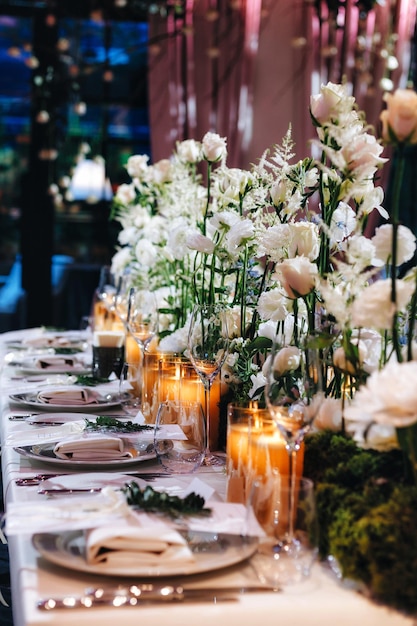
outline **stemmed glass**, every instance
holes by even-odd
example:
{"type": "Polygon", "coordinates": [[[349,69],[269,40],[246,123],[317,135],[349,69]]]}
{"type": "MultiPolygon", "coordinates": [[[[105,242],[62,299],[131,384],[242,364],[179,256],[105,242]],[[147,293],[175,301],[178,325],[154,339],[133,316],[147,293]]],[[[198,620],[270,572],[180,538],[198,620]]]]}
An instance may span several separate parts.
{"type": "Polygon", "coordinates": [[[159,317],[157,301],[155,296],[152,292],[131,287],[129,293],[126,316],[126,323],[129,331],[141,349],[142,358],[149,343],[157,333],[158,329],[158,321],[159,317]]]}
{"type": "Polygon", "coordinates": [[[213,305],[195,305],[191,317],[188,340],[188,353],[193,366],[204,386],[205,396],[206,438],[206,447],[204,464],[210,466],[221,465],[225,464],[225,459],[211,453],[210,448],[210,393],[213,383],[225,361],[228,352],[229,342],[227,326],[227,308],[220,304],[213,305]]]}
{"type": "Polygon", "coordinates": [[[289,480],[288,525],[281,543],[281,548],[289,551],[295,542],[294,533],[294,514],[296,499],[296,467],[298,452],[305,437],[311,427],[320,405],[324,397],[323,386],[322,357],[321,352],[314,344],[314,338],[307,337],[300,348],[295,346],[285,345],[275,342],[272,348],[266,376],[265,397],[267,406],[274,421],[285,441],[285,446],[289,456],[289,480]]]}

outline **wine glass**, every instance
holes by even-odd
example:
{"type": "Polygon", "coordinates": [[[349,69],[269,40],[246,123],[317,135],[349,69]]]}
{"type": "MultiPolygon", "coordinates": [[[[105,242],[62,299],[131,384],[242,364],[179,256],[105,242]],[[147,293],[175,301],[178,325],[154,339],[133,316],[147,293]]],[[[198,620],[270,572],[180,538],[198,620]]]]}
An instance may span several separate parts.
{"type": "Polygon", "coordinates": [[[210,392],[214,381],[219,373],[228,353],[229,341],[227,327],[227,309],[221,304],[214,305],[195,305],[191,317],[188,339],[188,354],[193,366],[204,386],[205,394],[206,440],[206,447],[204,464],[209,466],[224,465],[225,459],[211,453],[210,448],[210,392]]]}
{"type": "Polygon", "coordinates": [[[138,289],[130,287],[126,315],[126,322],[128,330],[134,338],[141,349],[142,357],[149,343],[157,333],[158,329],[158,311],[157,300],[154,294],[148,290],[138,289]]]}
{"type": "Polygon", "coordinates": [[[294,534],[294,514],[296,499],[296,467],[298,452],[305,437],[311,428],[313,422],[324,396],[323,390],[322,357],[321,351],[316,347],[312,338],[308,337],[301,342],[301,347],[290,345],[286,345],[276,341],[272,347],[266,374],[265,399],[271,416],[284,439],[289,458],[289,481],[288,524],[282,540],[282,548],[288,551],[295,541],[294,534]]]}

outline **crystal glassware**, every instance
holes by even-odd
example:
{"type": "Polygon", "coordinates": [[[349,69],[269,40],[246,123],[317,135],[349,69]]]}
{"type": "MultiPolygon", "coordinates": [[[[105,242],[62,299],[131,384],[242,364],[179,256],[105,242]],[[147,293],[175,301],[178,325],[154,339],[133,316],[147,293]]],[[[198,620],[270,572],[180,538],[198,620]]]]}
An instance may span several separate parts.
{"type": "Polygon", "coordinates": [[[204,465],[222,465],[226,463],[224,458],[214,454],[210,450],[210,392],[214,381],[219,373],[228,353],[229,342],[227,324],[227,308],[219,303],[212,305],[196,305],[193,310],[191,318],[188,339],[188,355],[204,386],[205,394],[206,440],[206,449],[204,461],[204,465]]]}

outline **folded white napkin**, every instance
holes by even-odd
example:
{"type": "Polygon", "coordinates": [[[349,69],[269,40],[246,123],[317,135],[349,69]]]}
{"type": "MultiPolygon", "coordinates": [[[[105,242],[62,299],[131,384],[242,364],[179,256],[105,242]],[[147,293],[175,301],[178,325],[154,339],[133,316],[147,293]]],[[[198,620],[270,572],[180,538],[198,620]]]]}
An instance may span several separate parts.
{"type": "Polygon", "coordinates": [[[194,556],[183,537],[176,530],[134,526],[117,526],[113,525],[101,527],[86,531],[86,559],[89,564],[102,566],[104,568],[126,567],[130,565],[143,566],[172,565],[192,563],[196,561],[194,556]]]}
{"type": "Polygon", "coordinates": [[[48,346],[56,346],[65,347],[69,345],[74,342],[74,338],[68,338],[63,336],[55,335],[40,335],[40,336],[24,339],[22,343],[25,345],[33,347],[48,346]]]}
{"type": "Polygon", "coordinates": [[[66,357],[62,357],[58,358],[39,358],[35,361],[34,366],[39,369],[44,370],[53,369],[57,371],[68,371],[68,369],[78,369],[80,370],[84,368],[84,364],[74,358],[66,357]]]}
{"type": "Polygon", "coordinates": [[[43,403],[63,406],[68,405],[80,405],[93,404],[98,402],[96,392],[88,389],[71,388],[70,389],[45,390],[38,393],[37,397],[38,401],[43,403]]]}
{"type": "Polygon", "coordinates": [[[62,440],[57,443],[54,448],[54,452],[57,457],[63,459],[92,461],[122,459],[134,458],[134,451],[125,447],[123,440],[117,437],[107,436],[99,434],[90,434],[87,436],[69,437],[62,440]]]}

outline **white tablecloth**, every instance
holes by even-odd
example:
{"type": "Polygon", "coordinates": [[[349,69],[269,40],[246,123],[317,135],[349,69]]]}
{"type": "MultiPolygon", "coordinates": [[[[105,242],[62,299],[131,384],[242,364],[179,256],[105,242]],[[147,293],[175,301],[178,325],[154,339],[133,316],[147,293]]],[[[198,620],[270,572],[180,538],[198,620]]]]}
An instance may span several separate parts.
{"type": "MultiPolygon", "coordinates": [[[[288,587],[277,593],[261,592],[242,594],[236,603],[180,603],[165,605],[159,604],[120,608],[67,609],[58,611],[44,612],[36,608],[37,600],[42,597],[81,594],[86,587],[121,583],[120,579],[85,574],[50,564],[40,557],[32,545],[30,533],[31,521],[29,516],[27,522],[29,535],[9,537],[14,626],[50,625],[69,626],[113,626],[118,623],[128,626],[160,626],[164,624],[171,626],[229,626],[236,623],[240,626],[290,624],[294,626],[324,626],[328,625],[349,626],[358,624],[370,626],[413,626],[413,620],[383,606],[378,606],[356,591],[349,584],[338,581],[332,572],[324,565],[316,564],[310,579],[298,585],[288,587]]],[[[11,447],[2,445],[2,462],[3,484],[6,507],[11,502],[38,501],[45,497],[37,494],[37,487],[17,487],[14,481],[17,477],[33,474],[39,471],[54,471],[50,466],[34,466],[11,447]]],[[[203,575],[187,577],[187,582],[195,586],[224,585],[245,586],[256,581],[249,561],[240,565],[203,575]]],[[[7,418],[10,413],[8,398],[10,393],[34,384],[10,379],[11,368],[5,367],[2,372],[1,382],[2,408],[2,442],[15,424],[7,418]]],[[[224,474],[205,471],[199,477],[213,486],[220,494],[224,494],[224,474]]],[[[2,340],[25,336],[29,330],[13,334],[9,333],[2,335],[2,340]]],[[[182,476],[175,478],[180,486],[192,478],[182,476]]],[[[130,471],[141,471],[137,466],[130,471]]]]}

